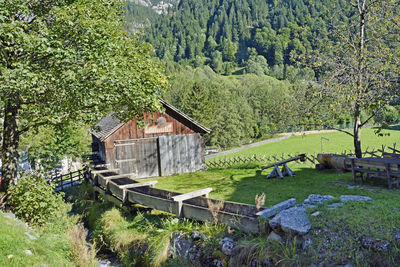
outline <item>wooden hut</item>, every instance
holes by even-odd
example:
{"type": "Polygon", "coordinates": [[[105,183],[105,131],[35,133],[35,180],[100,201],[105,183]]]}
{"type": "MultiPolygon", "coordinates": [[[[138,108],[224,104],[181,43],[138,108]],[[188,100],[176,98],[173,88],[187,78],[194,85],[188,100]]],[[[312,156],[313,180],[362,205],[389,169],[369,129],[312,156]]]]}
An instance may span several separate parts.
{"type": "Polygon", "coordinates": [[[147,126],[142,128],[137,125],[136,119],[129,120],[128,122],[122,122],[111,113],[102,119],[91,132],[92,136],[92,148],[93,152],[100,160],[109,165],[108,167],[112,169],[119,169],[119,174],[131,174],[137,178],[164,176],[182,173],[195,172],[203,168],[205,164],[203,142],[203,134],[210,133],[210,129],[203,126],[179,110],[163,100],[160,100],[166,111],[163,113],[159,111],[144,114],[144,120],[147,126]]]}

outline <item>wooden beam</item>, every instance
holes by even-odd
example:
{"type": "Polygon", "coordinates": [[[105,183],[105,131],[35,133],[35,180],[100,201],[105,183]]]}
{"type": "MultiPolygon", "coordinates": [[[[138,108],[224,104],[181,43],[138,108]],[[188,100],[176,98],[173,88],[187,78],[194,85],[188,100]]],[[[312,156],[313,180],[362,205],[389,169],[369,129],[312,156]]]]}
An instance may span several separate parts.
{"type": "Polygon", "coordinates": [[[130,173],[128,174],[123,174],[108,176],[104,176],[100,174],[98,175],[100,176],[104,179],[106,180],[115,179],[121,178],[125,178],[125,177],[130,179],[134,177],[135,174],[134,173],[130,173]]]}
{"type": "Polygon", "coordinates": [[[172,197],[173,200],[176,201],[182,201],[193,198],[205,195],[207,198],[208,196],[208,195],[212,190],[212,188],[207,188],[199,190],[198,190],[183,194],[172,197]]]}
{"type": "Polygon", "coordinates": [[[89,167],[93,168],[102,168],[107,167],[111,165],[110,163],[106,163],[108,164],[104,164],[92,165],[89,167]]]}
{"type": "Polygon", "coordinates": [[[134,161],[138,160],[136,158],[132,158],[130,159],[126,159],[118,160],[114,160],[118,163],[121,163],[134,161]]]}
{"type": "Polygon", "coordinates": [[[212,188],[207,188],[199,190],[198,190],[183,194],[172,197],[172,198],[176,204],[176,214],[178,217],[182,217],[182,211],[183,201],[204,195],[208,198],[208,194],[212,191],[212,188]]]}
{"type": "Polygon", "coordinates": [[[124,185],[120,185],[119,188],[124,189],[134,188],[148,186],[154,187],[153,186],[159,182],[157,181],[148,181],[150,182],[136,183],[128,184],[124,185]]]}
{"type": "Polygon", "coordinates": [[[93,170],[91,171],[93,175],[94,174],[99,174],[111,172],[117,172],[121,169],[117,168],[119,169],[114,169],[98,170],[93,170]]]}
{"type": "Polygon", "coordinates": [[[297,156],[286,159],[284,159],[278,162],[262,167],[262,171],[263,170],[276,166],[279,166],[289,162],[304,158],[305,157],[307,156],[304,154],[300,154],[298,155],[297,156]]]}

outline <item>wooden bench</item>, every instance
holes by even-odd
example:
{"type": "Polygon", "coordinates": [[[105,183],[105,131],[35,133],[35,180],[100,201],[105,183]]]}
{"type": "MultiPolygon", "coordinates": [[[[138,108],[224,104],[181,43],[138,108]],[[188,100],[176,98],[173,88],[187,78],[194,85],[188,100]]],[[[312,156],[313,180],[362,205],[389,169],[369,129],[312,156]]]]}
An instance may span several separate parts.
{"type": "Polygon", "coordinates": [[[398,188],[400,184],[400,159],[396,158],[346,158],[345,162],[346,168],[352,172],[355,183],[358,177],[364,182],[364,174],[367,174],[366,179],[375,178],[382,178],[387,179],[388,184],[388,188],[391,189],[393,185],[397,185],[398,188]]]}

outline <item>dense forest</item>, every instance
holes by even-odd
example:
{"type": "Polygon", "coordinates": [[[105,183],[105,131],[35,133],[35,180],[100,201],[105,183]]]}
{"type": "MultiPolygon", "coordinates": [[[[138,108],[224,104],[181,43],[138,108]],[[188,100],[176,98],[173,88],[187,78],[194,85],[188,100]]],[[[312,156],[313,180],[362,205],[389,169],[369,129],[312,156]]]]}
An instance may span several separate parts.
{"type": "Polygon", "coordinates": [[[141,11],[144,7],[137,4],[131,4],[128,8],[127,18],[131,23],[136,17],[138,21],[145,21],[143,16],[147,16],[149,27],[144,30],[144,38],[153,45],[159,58],[179,62],[186,62],[194,66],[209,65],[216,73],[229,74],[235,71],[237,67],[246,67],[246,73],[267,74],[274,76],[279,79],[293,78],[296,72],[295,68],[297,56],[326,42],[328,38],[329,26],[329,18],[335,8],[334,1],[288,0],[281,1],[249,0],[236,1],[232,0],[211,0],[203,1],[181,0],[168,10],[168,14],[159,16],[149,15],[141,11]]]}
{"type": "MultiPolygon", "coordinates": [[[[126,14],[126,28],[132,33],[142,32],[142,38],[153,45],[157,57],[163,62],[170,81],[170,87],[162,96],[194,118],[214,130],[207,138],[207,145],[225,147],[231,147],[253,138],[265,138],[277,132],[295,131],[333,126],[338,127],[351,127],[352,117],[345,106],[332,110],[332,103],[321,103],[317,98],[319,78],[324,75],[323,68],[313,68],[313,64],[307,64],[307,57],[325,48],[333,41],[332,28],[335,22],[348,20],[353,14],[338,13],[337,9],[346,10],[346,1],[310,0],[204,0],[163,1],[169,5],[160,13],[155,12],[150,5],[157,5],[159,1],[145,2],[135,1],[128,4],[126,14]]],[[[399,112],[395,106],[385,106],[374,116],[376,122],[387,122],[397,120],[399,112]]],[[[362,117],[369,117],[370,111],[366,109],[362,111],[362,117]]]]}

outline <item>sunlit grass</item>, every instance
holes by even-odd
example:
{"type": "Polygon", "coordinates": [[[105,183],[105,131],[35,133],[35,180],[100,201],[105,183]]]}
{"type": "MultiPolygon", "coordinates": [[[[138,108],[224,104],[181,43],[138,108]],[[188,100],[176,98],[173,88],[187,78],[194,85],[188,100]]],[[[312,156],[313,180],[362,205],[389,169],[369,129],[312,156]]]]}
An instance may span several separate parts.
{"type": "MultiPolygon", "coordinates": [[[[313,134],[305,135],[293,136],[288,139],[277,142],[265,144],[257,147],[252,148],[242,151],[230,154],[227,156],[213,158],[212,160],[220,158],[242,155],[247,155],[256,154],[263,155],[289,153],[295,154],[296,153],[321,153],[321,136],[330,140],[323,140],[323,152],[338,153],[342,152],[344,150],[354,150],[353,140],[351,136],[341,132],[328,132],[326,133],[313,134]]],[[[362,129],[361,138],[362,149],[381,148],[383,144],[391,146],[395,143],[400,141],[400,130],[383,130],[383,136],[375,135],[376,128],[369,127],[362,129]]]]}

